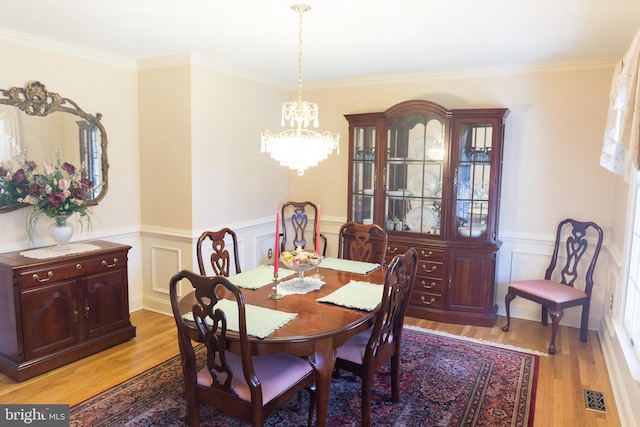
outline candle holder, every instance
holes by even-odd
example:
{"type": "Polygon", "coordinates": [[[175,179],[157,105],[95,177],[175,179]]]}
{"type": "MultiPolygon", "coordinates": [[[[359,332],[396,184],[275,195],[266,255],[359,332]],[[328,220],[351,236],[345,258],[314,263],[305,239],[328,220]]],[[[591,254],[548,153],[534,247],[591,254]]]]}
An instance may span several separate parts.
{"type": "Polygon", "coordinates": [[[273,280],[274,285],[272,289],[273,289],[273,293],[269,294],[267,298],[275,300],[282,299],[284,295],[280,294],[277,289],[278,283],[279,282],[277,273],[275,273],[274,276],[274,282],[273,280]]]}
{"type": "Polygon", "coordinates": [[[316,265],[316,272],[311,277],[315,279],[321,279],[324,277],[320,274],[319,273],[319,265],[320,264],[316,265]]]}

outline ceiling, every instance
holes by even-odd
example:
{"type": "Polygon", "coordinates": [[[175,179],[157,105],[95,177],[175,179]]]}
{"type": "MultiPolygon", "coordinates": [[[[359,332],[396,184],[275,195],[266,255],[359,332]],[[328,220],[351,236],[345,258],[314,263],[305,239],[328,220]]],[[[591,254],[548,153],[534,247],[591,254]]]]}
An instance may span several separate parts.
{"type": "MultiPolygon", "coordinates": [[[[622,57],[640,25],[640,0],[306,0],[313,8],[303,16],[303,80],[307,82],[408,73],[622,57]]],[[[2,36],[35,36],[133,60],[153,58],[190,52],[207,57],[222,67],[243,72],[275,82],[296,82],[298,62],[298,15],[290,7],[296,0],[110,0],[101,2],[82,0],[0,0],[0,31],[2,36]]]]}

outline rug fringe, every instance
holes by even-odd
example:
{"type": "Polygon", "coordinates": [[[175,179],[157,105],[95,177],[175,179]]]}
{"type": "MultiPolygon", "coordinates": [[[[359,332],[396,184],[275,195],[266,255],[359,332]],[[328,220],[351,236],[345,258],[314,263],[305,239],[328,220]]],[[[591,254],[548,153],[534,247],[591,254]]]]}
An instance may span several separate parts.
{"type": "Polygon", "coordinates": [[[467,337],[459,335],[453,334],[443,331],[424,328],[416,326],[408,325],[404,325],[404,329],[410,329],[427,333],[431,333],[444,336],[463,340],[496,347],[501,348],[527,353],[540,356],[548,356],[548,353],[530,349],[523,348],[507,344],[503,344],[485,340],[467,337]]]}

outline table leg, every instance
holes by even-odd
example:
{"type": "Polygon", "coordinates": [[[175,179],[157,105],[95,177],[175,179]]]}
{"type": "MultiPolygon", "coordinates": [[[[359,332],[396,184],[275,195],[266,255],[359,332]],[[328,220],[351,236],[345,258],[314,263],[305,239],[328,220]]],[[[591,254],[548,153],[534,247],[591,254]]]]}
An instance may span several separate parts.
{"type": "Polygon", "coordinates": [[[316,401],[317,405],[316,412],[316,423],[317,427],[322,427],[326,426],[328,414],[329,398],[333,371],[337,353],[333,346],[333,340],[329,339],[323,339],[315,342],[313,355],[308,358],[314,369],[316,389],[316,401]]]}

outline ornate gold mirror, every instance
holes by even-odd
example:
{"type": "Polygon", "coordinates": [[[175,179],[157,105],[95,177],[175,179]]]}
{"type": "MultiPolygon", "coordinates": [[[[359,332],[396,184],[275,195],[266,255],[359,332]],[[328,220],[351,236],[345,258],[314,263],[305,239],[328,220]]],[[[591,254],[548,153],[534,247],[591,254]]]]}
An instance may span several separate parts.
{"type": "MultiPolygon", "coordinates": [[[[107,134],[100,120],[102,116],[99,112],[94,116],[83,111],[75,102],[56,93],[47,91],[42,83],[35,81],[27,84],[25,88],[14,87],[7,90],[0,89],[0,164],[7,165],[11,163],[16,166],[25,157],[39,165],[49,162],[55,162],[58,156],[64,161],[82,168],[82,176],[93,182],[93,188],[87,196],[87,203],[94,206],[105,196],[108,186],[107,134]]],[[[14,210],[27,205],[16,202],[4,201],[0,197],[0,213],[14,210]]]]}

